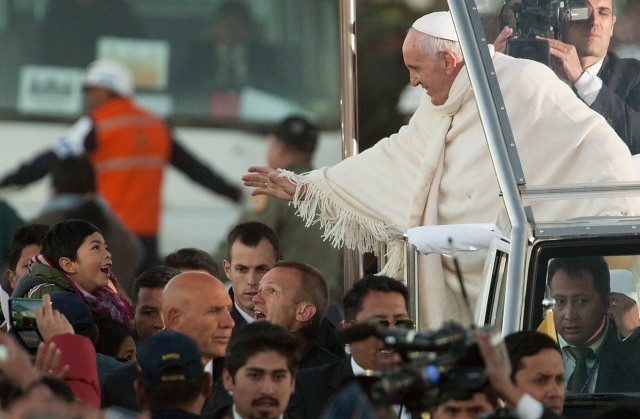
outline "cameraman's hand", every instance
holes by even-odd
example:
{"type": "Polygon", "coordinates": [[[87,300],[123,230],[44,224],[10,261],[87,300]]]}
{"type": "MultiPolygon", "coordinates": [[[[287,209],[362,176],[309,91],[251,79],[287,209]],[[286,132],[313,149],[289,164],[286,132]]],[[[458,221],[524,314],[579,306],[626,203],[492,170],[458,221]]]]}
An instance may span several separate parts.
{"type": "Polygon", "coordinates": [[[72,326],[63,314],[58,311],[53,309],[50,296],[46,293],[43,297],[43,305],[35,310],[37,328],[43,340],[46,342],[53,336],[66,333],[75,334],[72,326]]]}
{"type": "Polygon", "coordinates": [[[536,38],[548,41],[551,55],[557,59],[554,69],[559,76],[564,78],[573,85],[576,83],[583,73],[583,69],[576,49],[574,45],[567,44],[559,40],[540,37],[536,38]]]}
{"type": "Polygon", "coordinates": [[[482,331],[476,329],[475,336],[478,347],[485,364],[485,371],[491,387],[500,398],[511,406],[516,406],[521,397],[525,394],[522,390],[518,389],[511,380],[511,364],[502,337],[499,342],[494,343],[489,335],[482,331]]]}
{"type": "Polygon", "coordinates": [[[505,53],[506,49],[507,40],[510,38],[513,33],[513,29],[509,26],[505,26],[497,37],[493,43],[494,48],[496,52],[505,53]]]}

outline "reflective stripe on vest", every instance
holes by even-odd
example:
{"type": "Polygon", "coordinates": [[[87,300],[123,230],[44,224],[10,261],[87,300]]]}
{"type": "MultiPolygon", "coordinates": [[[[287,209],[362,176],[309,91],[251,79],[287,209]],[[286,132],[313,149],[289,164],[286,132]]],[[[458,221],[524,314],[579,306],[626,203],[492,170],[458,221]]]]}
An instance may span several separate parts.
{"type": "Polygon", "coordinates": [[[160,157],[144,156],[133,156],[131,157],[122,157],[101,161],[95,164],[94,168],[96,172],[103,172],[113,170],[131,169],[154,168],[163,168],[166,163],[165,159],[160,157]]]}
{"type": "Polygon", "coordinates": [[[102,132],[115,129],[137,127],[145,127],[151,125],[155,125],[158,123],[158,119],[148,115],[124,115],[109,118],[102,121],[97,122],[96,129],[102,132]]]}

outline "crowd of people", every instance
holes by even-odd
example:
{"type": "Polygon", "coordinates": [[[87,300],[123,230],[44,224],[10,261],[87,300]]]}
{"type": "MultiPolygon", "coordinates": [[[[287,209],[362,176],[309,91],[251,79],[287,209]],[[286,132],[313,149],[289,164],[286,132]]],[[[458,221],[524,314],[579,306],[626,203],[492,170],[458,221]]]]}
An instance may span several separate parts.
{"type": "MultiPolygon", "coordinates": [[[[636,301],[611,290],[608,262],[602,256],[560,257],[550,261],[547,278],[549,294],[556,302],[552,319],[556,334],[522,331],[502,337],[499,330],[466,332],[477,350],[483,373],[475,386],[446,388],[411,369],[409,353],[379,333],[410,334],[416,324],[409,314],[409,292],[398,274],[403,268],[397,226],[494,221],[503,206],[473,94],[450,12],[435,12],[419,18],[408,31],[402,49],[411,84],[425,90],[415,114],[401,130],[365,152],[328,168],[314,169],[310,166],[318,129],[301,116],[291,116],[278,125],[269,139],[268,167],[251,167],[243,178],[245,186],[254,187],[254,199],[214,255],[202,249],[181,248],[159,260],[156,249],[163,168],[170,163],[210,190],[238,201],[241,191],[185,151],[162,120],[135,105],[130,72],[117,62],[99,61],[88,67],[83,84],[88,111],[54,148],[0,181],[0,186],[29,182],[53,172],[53,196],[37,219],[17,231],[8,250],[3,330],[0,336],[0,404],[7,417],[141,417],[164,418],[416,418],[427,412],[435,419],[469,417],[556,418],[563,414],[565,394],[637,392],[640,387],[640,315],[636,301]],[[381,275],[366,275],[345,291],[339,276],[340,256],[330,245],[375,252],[378,240],[388,243],[389,261],[381,275]],[[20,304],[25,299],[39,302],[33,313],[20,304]],[[382,380],[406,374],[390,388],[382,380]]],[[[640,74],[639,62],[620,60],[607,50],[615,19],[611,0],[588,0],[594,12],[588,21],[573,25],[563,40],[548,40],[558,73],[540,63],[491,53],[528,183],[536,184],[634,181],[638,176],[630,154],[635,151],[635,86],[618,74],[640,74]]],[[[465,311],[451,264],[435,255],[421,258],[420,323],[434,329],[447,320],[463,321],[465,311]]],[[[533,209],[544,219],[563,219],[587,214],[639,215],[640,202],[633,198],[595,200],[585,204],[541,203],[533,209]]],[[[477,259],[460,259],[470,295],[478,295],[477,259]]],[[[512,30],[506,28],[495,42],[500,52],[512,30]]]]}
{"type": "Polygon", "coordinates": [[[318,270],[303,262],[280,260],[276,233],[260,222],[241,223],[233,230],[230,249],[248,237],[255,239],[243,245],[246,261],[274,258],[257,280],[253,274],[229,279],[229,288],[216,274],[217,267],[210,254],[196,249],[181,249],[168,256],[163,264],[146,270],[137,276],[129,293],[119,289],[110,276],[112,261],[100,231],[84,220],[70,219],[52,225],[41,240],[41,252],[32,258],[30,269],[18,282],[18,291],[25,280],[41,291],[41,305],[34,310],[32,325],[16,320],[19,314],[12,311],[9,320],[10,330],[0,334],[0,402],[8,417],[32,417],[25,414],[54,414],[58,417],[96,417],[101,412],[115,411],[132,418],[148,411],[152,418],[198,417],[213,418],[280,418],[379,417],[413,418],[429,410],[434,418],[478,417],[489,414],[527,418],[561,418],[565,394],[636,391],[639,384],[638,340],[640,320],[637,303],[624,295],[610,292],[608,263],[600,256],[555,258],[548,267],[549,294],[557,301],[553,316],[557,336],[534,331],[520,331],[502,338],[498,331],[469,331],[481,356],[482,378],[474,386],[446,387],[443,382],[425,382],[420,374],[396,383],[399,388],[379,386],[376,394],[374,381],[414,367],[405,349],[357,327],[372,326],[398,336],[412,332],[415,323],[409,316],[409,291],[402,282],[384,275],[366,275],[345,292],[337,324],[328,317],[328,283],[318,270]],[[42,343],[29,353],[29,338],[35,335],[42,343]],[[43,261],[48,263],[42,272],[32,268],[43,261]]]}

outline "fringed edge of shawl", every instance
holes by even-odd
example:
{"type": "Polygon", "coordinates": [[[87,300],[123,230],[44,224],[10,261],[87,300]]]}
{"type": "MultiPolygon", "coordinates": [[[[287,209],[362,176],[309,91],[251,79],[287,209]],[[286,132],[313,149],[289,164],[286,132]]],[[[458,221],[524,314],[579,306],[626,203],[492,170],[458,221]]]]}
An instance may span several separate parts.
{"type": "Polygon", "coordinates": [[[379,274],[402,279],[404,268],[404,242],[396,237],[403,232],[400,227],[394,226],[356,214],[344,208],[333,200],[327,199],[327,196],[308,174],[298,174],[279,168],[279,177],[284,177],[297,186],[292,202],[296,209],[296,213],[305,220],[305,226],[309,227],[319,222],[323,233],[323,238],[330,241],[333,246],[337,248],[345,247],[349,249],[356,249],[361,252],[372,252],[378,256],[378,242],[383,240],[387,245],[387,262],[379,274]]]}

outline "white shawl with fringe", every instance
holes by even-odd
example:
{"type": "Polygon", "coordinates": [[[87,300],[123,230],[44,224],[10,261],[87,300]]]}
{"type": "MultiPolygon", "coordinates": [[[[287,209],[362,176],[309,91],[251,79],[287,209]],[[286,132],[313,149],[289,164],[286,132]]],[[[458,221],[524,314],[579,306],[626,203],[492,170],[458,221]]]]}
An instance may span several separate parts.
{"type": "MultiPolygon", "coordinates": [[[[458,74],[445,104],[436,107],[425,94],[420,106],[408,124],[396,134],[381,140],[373,147],[334,166],[299,175],[281,170],[280,174],[298,185],[294,203],[299,213],[309,224],[320,222],[326,236],[334,245],[377,252],[377,241],[387,242],[389,261],[383,272],[398,278],[402,278],[403,246],[397,235],[410,227],[424,225],[495,222],[500,211],[504,207],[466,69],[458,74]],[[304,196],[300,196],[302,184],[306,186],[304,196]]],[[[517,59],[495,52],[493,59],[527,182],[531,185],[608,182],[638,180],[629,150],[602,117],[590,109],[547,67],[534,61],[517,59]]],[[[420,321],[428,328],[438,327],[443,320],[452,319],[467,323],[454,271],[438,254],[420,258],[420,321]]],[[[545,201],[533,205],[535,220],[557,220],[589,215],[640,214],[640,205],[636,199],[582,201],[545,201]]],[[[485,252],[474,252],[460,255],[460,262],[469,294],[477,297],[485,252]]]]}

